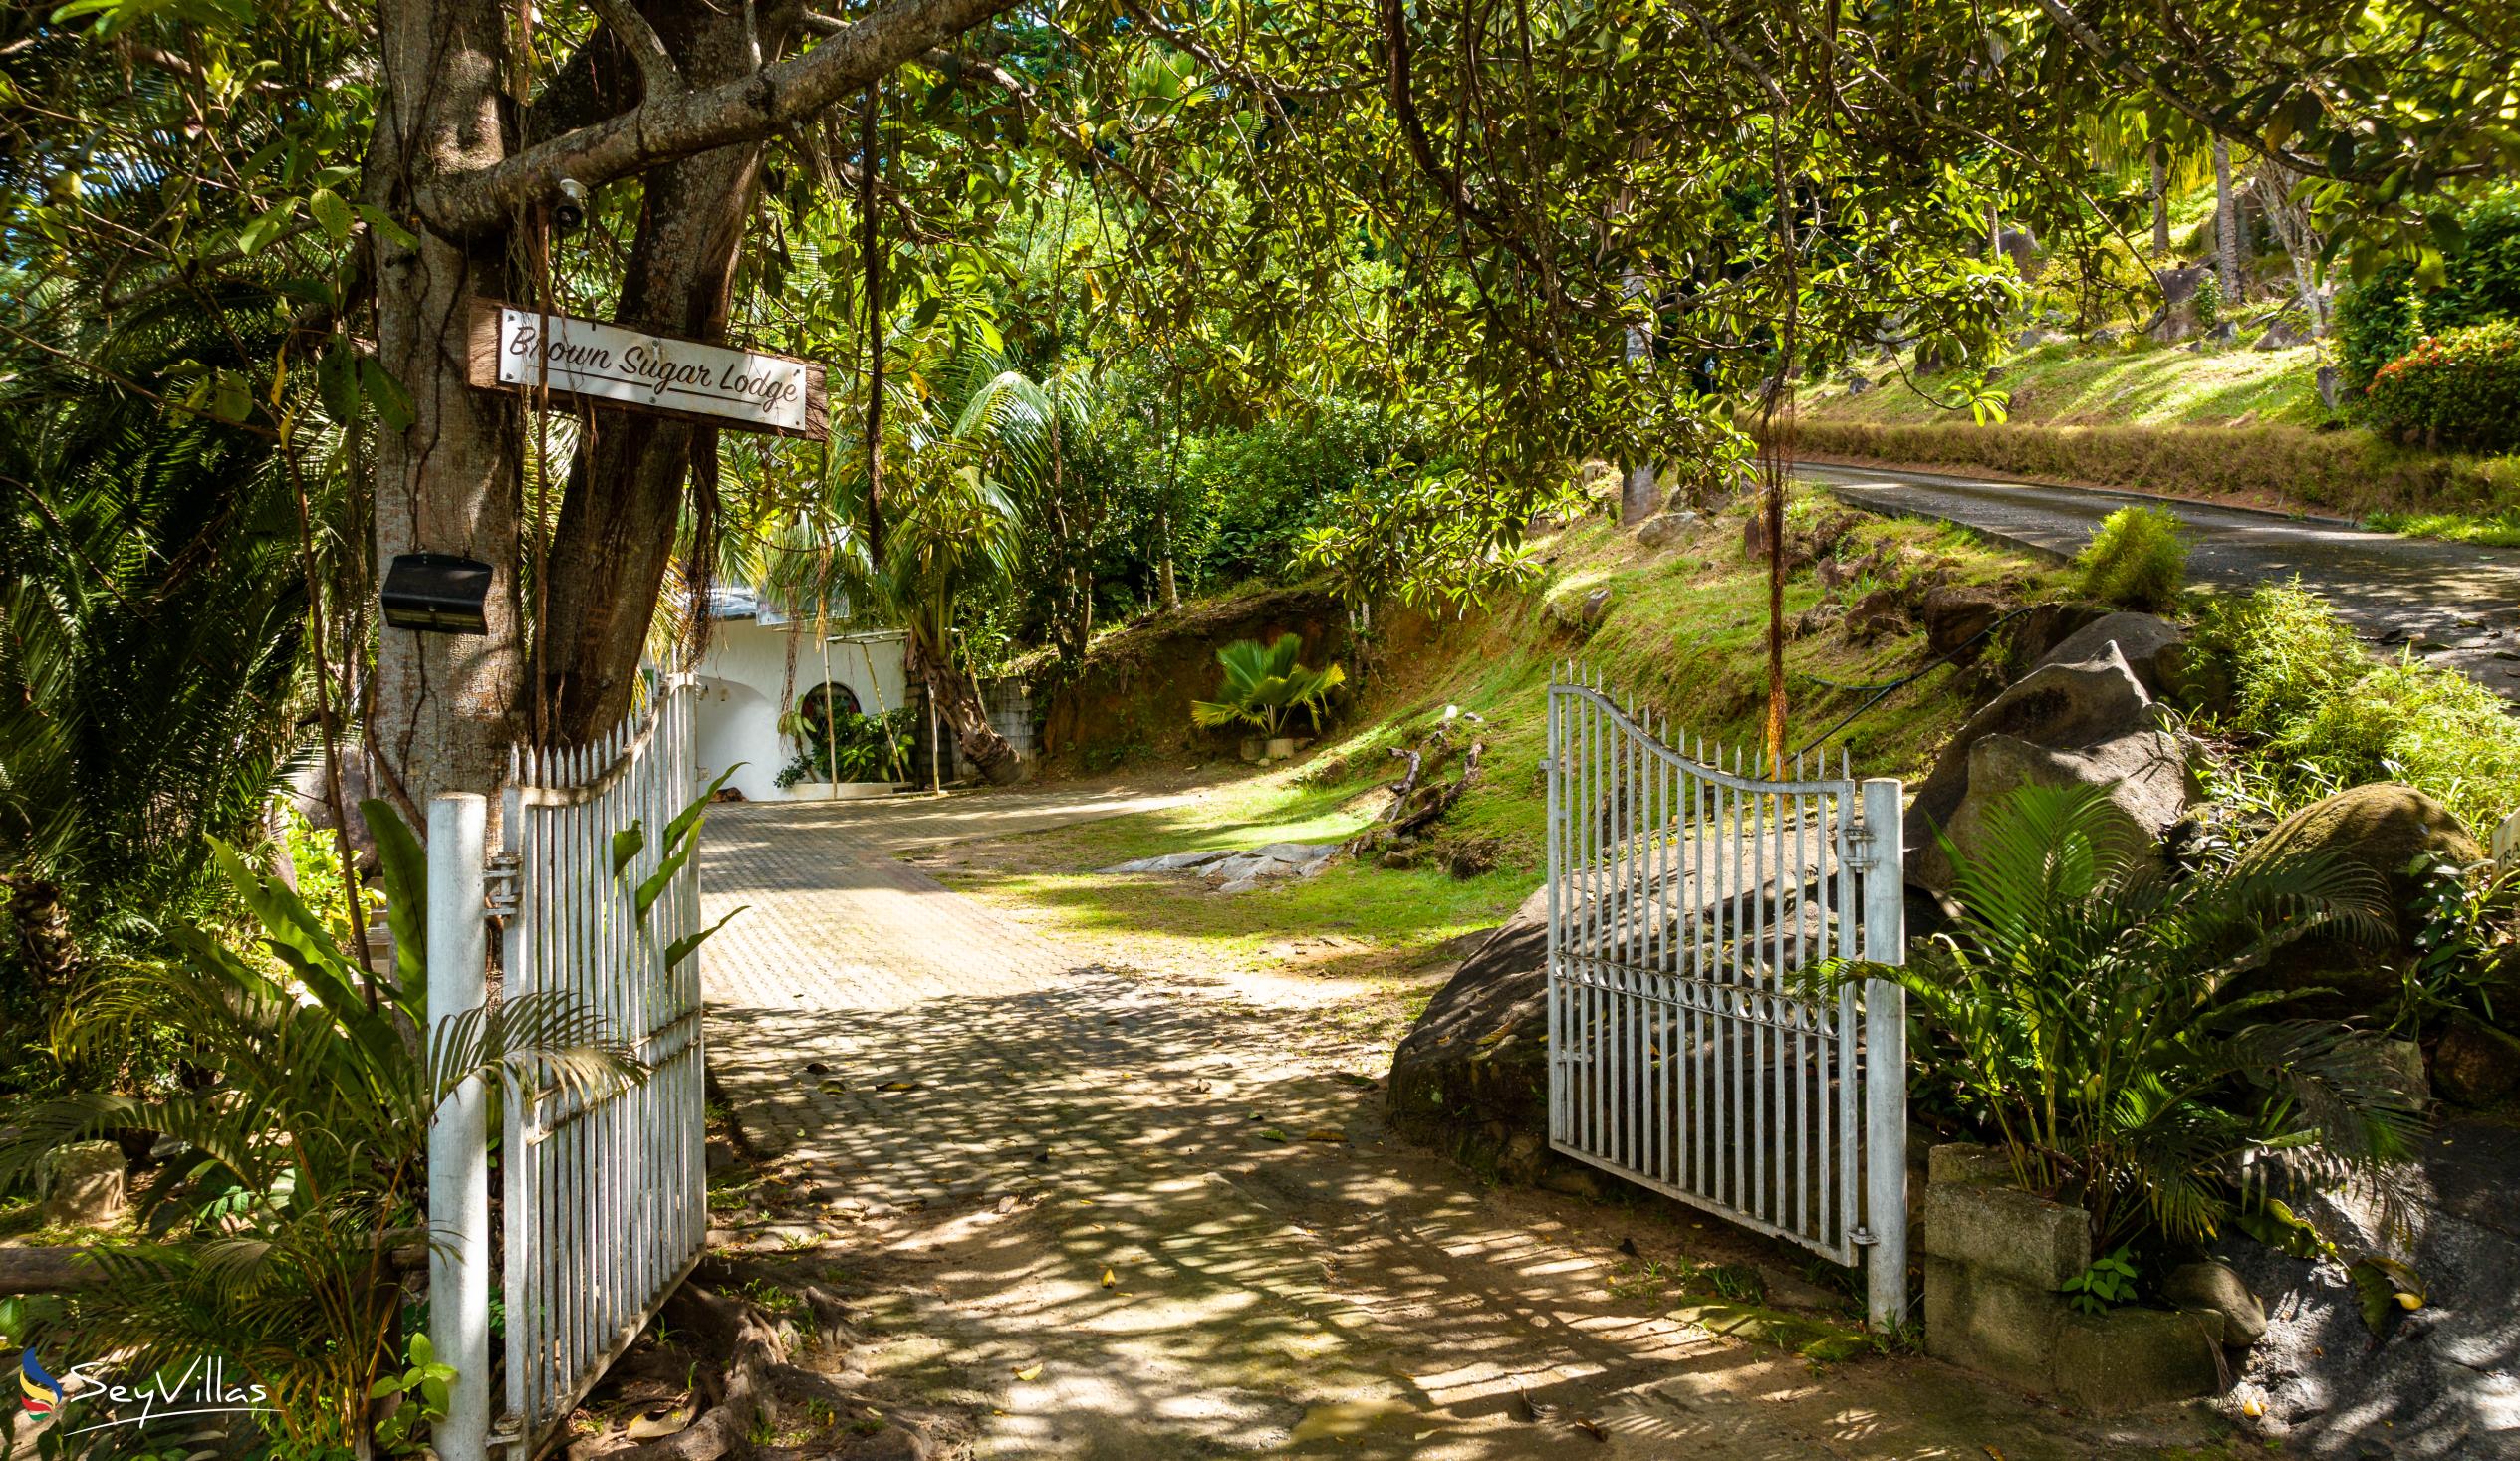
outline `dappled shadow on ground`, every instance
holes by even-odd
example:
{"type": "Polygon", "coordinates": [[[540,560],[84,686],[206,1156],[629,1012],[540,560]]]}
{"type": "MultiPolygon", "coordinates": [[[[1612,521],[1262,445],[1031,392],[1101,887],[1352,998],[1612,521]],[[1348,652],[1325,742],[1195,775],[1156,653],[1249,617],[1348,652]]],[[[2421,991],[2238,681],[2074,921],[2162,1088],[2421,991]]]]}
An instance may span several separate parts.
{"type": "Polygon", "coordinates": [[[712,1012],[713,1061],[730,1087],[807,1092],[787,1152],[827,1180],[880,1262],[908,1265],[916,1281],[882,1321],[895,1331],[884,1364],[933,1392],[966,1394],[990,1408],[981,1455],[1135,1458],[1235,1454],[1489,1458],[1539,1456],[1573,1444],[1606,1456],[1979,1455],[1990,1440],[2009,1458],[2092,1455],[2084,1440],[1923,1360],[1868,1361],[1819,1376],[1799,1358],[1717,1339],[1604,1288],[1622,1234],[1652,1251],[1679,1245],[1678,1223],[1606,1208],[1537,1219],[1463,1182],[1456,1170],[1386,1143],[1378,1094],[1310,1051],[1315,1040],[1297,1017],[1081,967],[1050,988],[887,1009],[727,1009],[712,1012]]]}

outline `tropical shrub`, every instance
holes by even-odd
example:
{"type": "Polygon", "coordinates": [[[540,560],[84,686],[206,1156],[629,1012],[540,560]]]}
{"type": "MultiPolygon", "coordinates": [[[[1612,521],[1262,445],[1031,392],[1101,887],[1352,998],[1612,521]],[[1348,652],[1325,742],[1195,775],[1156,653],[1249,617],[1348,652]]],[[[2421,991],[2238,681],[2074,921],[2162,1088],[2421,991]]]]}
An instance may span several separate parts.
{"type": "Polygon", "coordinates": [[[1201,502],[1203,519],[1196,536],[1197,581],[1202,587],[1221,588],[1254,580],[1274,580],[1286,576],[1304,531],[1326,520],[1339,502],[1374,477],[1399,449],[1402,434],[1393,423],[1366,407],[1333,402],[1309,412],[1189,442],[1182,468],[1185,492],[1201,502]]]}
{"type": "Polygon", "coordinates": [[[2421,339],[2409,353],[2380,367],[2367,390],[2370,412],[2379,424],[2393,430],[2421,432],[2425,441],[2495,453],[2520,445],[2520,321],[2506,320],[2448,330],[2421,339]]]}
{"type": "Polygon", "coordinates": [[[2460,214],[2459,244],[2444,260],[2443,284],[2423,301],[2423,321],[2427,328],[2441,330],[2499,320],[2520,319],[2520,188],[2506,186],[2472,204],[2460,214]]]}
{"type": "Polygon", "coordinates": [[[402,1376],[413,1331],[393,1253],[426,1224],[424,1156],[431,1114],[461,1083],[480,1076],[511,1096],[518,1083],[597,1092],[642,1076],[619,1041],[566,995],[527,994],[432,1021],[425,1003],[425,879],[417,841],[384,803],[365,806],[382,855],[395,945],[392,970],[372,975],[343,950],[319,915],[277,878],[266,878],[225,843],[212,843],[212,858],[259,931],[258,947],[240,951],[196,926],[176,930],[183,959],[136,965],[94,978],[66,1008],[63,1039],[75,1048],[142,1022],[181,1028],[192,1082],[161,1100],[83,1092],[26,1110],[0,1145],[0,1196],[29,1182],[45,1152],[76,1140],[148,1133],[177,1152],[134,1197],[141,1238],[92,1249],[112,1282],[76,1296],[70,1312],[49,1325],[70,1349],[117,1354],[129,1372],[175,1371],[211,1355],[269,1393],[279,1428],[302,1450],[368,1453],[369,1398],[378,1382],[402,1376]]]}
{"type": "Polygon", "coordinates": [[[2157,610],[2172,607],[2185,583],[2187,547],[2179,520],[2167,510],[2139,505],[2122,508],[2108,516],[2077,560],[2085,594],[2096,599],[2134,609],[2157,610]]]}
{"type": "Polygon", "coordinates": [[[2472,827],[2488,827],[2520,804],[2520,727],[2497,696],[2460,674],[2407,658],[2387,662],[2371,656],[2322,599],[2295,584],[2261,586],[2248,595],[2216,598],[2202,607],[2190,640],[2184,699],[2201,722],[2245,741],[2250,774],[2262,782],[2271,811],[2290,811],[2344,786],[2384,780],[2404,782],[2439,800],[2472,827]]]}
{"type": "Polygon", "coordinates": [[[1266,646],[1255,640],[1237,640],[1216,651],[1223,673],[1219,701],[1192,701],[1192,722],[1203,729],[1245,724],[1272,738],[1282,735],[1293,714],[1301,709],[1317,727],[1330,694],[1346,681],[1343,668],[1336,663],[1316,672],[1296,662],[1303,644],[1299,635],[1289,632],[1266,646]]]}
{"type": "Polygon", "coordinates": [[[1989,816],[1975,852],[1944,843],[1956,870],[1957,926],[1912,950],[1906,966],[1859,970],[1904,987],[1923,1030],[1924,1081],[1940,1103],[2002,1144],[2023,1186],[2088,1211],[2096,1251],[2199,1246],[2260,1197],[2235,1180],[2253,1154],[2283,1148],[2329,1181],[2371,1174],[2407,1151],[2419,1111],[2374,1036],[2333,1023],[2269,1018],[2281,996],[2233,993],[2237,980],[2286,943],[2318,931],[2377,936],[2387,925],[2382,886],[2367,869],[2313,853],[2226,858],[2174,877],[2142,835],[2095,788],[2024,787],[1989,816]]]}
{"type": "Polygon", "coordinates": [[[906,706],[880,716],[854,713],[834,716],[828,727],[813,716],[792,716],[786,730],[804,743],[776,779],[782,790],[808,780],[828,782],[876,782],[900,780],[905,775],[914,719],[906,706]]]}
{"type": "Polygon", "coordinates": [[[2381,366],[2412,350],[2421,334],[2421,303],[2409,268],[2394,263],[2380,269],[2368,279],[2340,293],[2335,307],[2334,320],[2341,383],[2350,391],[2360,392],[2368,388],[2381,366]]]}
{"type": "Polygon", "coordinates": [[[2200,332],[2210,332],[2220,320],[2222,300],[2219,279],[2209,271],[2198,282],[2191,299],[2191,309],[2196,326],[2200,332]]]}

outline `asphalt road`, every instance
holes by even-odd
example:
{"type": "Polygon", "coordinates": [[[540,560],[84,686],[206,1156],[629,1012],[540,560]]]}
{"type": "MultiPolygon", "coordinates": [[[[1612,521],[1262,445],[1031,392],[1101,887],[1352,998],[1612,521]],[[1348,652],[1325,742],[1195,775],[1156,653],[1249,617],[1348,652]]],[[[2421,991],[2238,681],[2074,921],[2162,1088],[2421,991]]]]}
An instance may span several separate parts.
{"type": "Polygon", "coordinates": [[[2149,501],[2173,511],[2190,531],[2190,582],[2218,589],[2238,589],[2294,578],[2323,595],[2365,638],[2386,649],[2412,643],[2424,659],[2460,670],[2509,699],[2520,702],[2520,552],[2376,533],[2339,523],[2077,488],[2020,484],[1913,471],[1806,463],[1795,468],[1798,475],[1871,512],[1953,521],[2026,547],[2070,557],[2086,546],[2103,517],[2132,501],[2149,501]]]}

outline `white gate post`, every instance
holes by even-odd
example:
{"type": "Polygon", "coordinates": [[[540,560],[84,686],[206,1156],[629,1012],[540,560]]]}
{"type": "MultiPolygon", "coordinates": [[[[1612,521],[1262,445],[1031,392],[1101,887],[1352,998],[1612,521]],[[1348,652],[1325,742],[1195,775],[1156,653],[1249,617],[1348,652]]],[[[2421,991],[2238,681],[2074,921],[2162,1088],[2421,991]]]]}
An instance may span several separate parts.
{"type": "MultiPolygon", "coordinates": [[[[1904,1320],[1907,1304],[1906,1051],[1903,989],[1888,981],[1873,978],[1866,983],[1863,1087],[1866,1112],[1866,1223],[1871,1240],[1866,1259],[1869,1322],[1877,1331],[1888,1332],[1904,1320]]],[[[1877,965],[1904,964],[1903,816],[1900,781],[1869,778],[1862,785],[1862,817],[1868,844],[1862,887],[1862,958],[1877,965]]]]}
{"type": "MultiPolygon", "coordinates": [[[[447,1097],[431,1121],[427,1154],[429,1249],[429,1335],[436,1361],[455,1367],[446,1415],[433,1426],[433,1448],[442,1461],[484,1461],[489,1417],[488,1314],[490,1263],[487,1144],[487,1092],[476,1077],[447,1097]]],[[[486,1002],[485,841],[487,801],[478,794],[445,794],[432,799],[427,813],[427,1011],[431,1028],[424,1037],[432,1048],[447,1018],[486,1002]]]]}

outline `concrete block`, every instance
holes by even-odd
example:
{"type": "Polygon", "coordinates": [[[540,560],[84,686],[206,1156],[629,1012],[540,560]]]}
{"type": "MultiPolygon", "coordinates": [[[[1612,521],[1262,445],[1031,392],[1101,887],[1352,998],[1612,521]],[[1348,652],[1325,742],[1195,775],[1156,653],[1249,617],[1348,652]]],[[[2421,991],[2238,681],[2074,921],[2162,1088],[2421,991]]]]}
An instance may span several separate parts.
{"type": "Polygon", "coordinates": [[[1923,1252],[2043,1291],[2053,1292],[2091,1265],[2091,1250],[2088,1217],[2079,1207],[2067,1207],[2010,1187],[1929,1184],[1919,1219],[1923,1252]]]}
{"type": "Polygon", "coordinates": [[[1988,1184],[2013,1185],[2017,1180],[2011,1161],[2004,1148],[1975,1143],[1944,1143],[1931,1146],[1928,1156],[1928,1180],[1935,1184],[1988,1184]]]}
{"type": "Polygon", "coordinates": [[[2220,1315],[2123,1307],[2098,1316],[2066,1314],[2055,1338],[2053,1390],[2084,1408],[2103,1414],[2220,1392],[2223,1381],[2220,1315]]]}
{"type": "Polygon", "coordinates": [[[2003,1377],[2031,1389],[2048,1390],[2058,1328],[2066,1314],[2061,1299],[2052,1293],[1945,1260],[1927,1259],[1926,1330],[1928,1351],[1941,1358],[2003,1377]]]}

